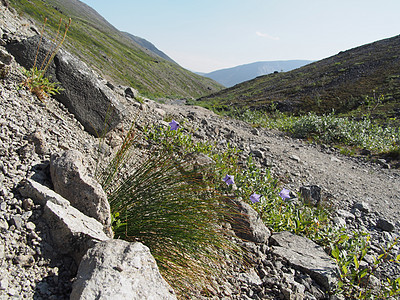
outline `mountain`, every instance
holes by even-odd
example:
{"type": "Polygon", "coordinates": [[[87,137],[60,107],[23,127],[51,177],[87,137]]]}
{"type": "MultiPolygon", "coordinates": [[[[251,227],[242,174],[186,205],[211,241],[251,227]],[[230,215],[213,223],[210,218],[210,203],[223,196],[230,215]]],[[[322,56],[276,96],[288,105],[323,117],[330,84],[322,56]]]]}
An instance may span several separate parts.
{"type": "Polygon", "coordinates": [[[120,31],[113,26],[93,9],[87,5],[77,0],[10,0],[10,5],[20,13],[33,19],[38,24],[43,23],[44,18],[48,18],[46,32],[51,36],[55,36],[60,18],[67,19],[72,17],[72,24],[68,32],[63,48],[76,55],[105,78],[116,84],[132,86],[145,96],[153,98],[196,98],[224,88],[219,84],[212,80],[193,73],[181,67],[174,62],[162,55],[156,47],[150,47],[151,43],[139,39],[120,31]]]}
{"type": "Polygon", "coordinates": [[[277,107],[280,111],[286,111],[297,114],[312,111],[320,113],[328,113],[334,110],[339,113],[359,112],[361,114],[368,110],[372,110],[375,117],[400,119],[400,35],[394,37],[378,41],[341,52],[331,57],[318,61],[288,72],[275,73],[259,77],[205,97],[198,99],[197,103],[205,106],[223,109],[230,107],[258,109],[266,110],[277,107]]]}
{"type": "Polygon", "coordinates": [[[229,68],[214,71],[206,74],[202,73],[196,73],[212,79],[227,87],[231,87],[239,83],[253,79],[259,76],[265,75],[276,72],[289,71],[301,67],[314,61],[308,60],[289,60],[285,61],[264,61],[251,63],[229,68]]]}
{"type": "Polygon", "coordinates": [[[159,56],[173,63],[177,63],[175,61],[163,52],[160,50],[153,44],[145,39],[131,34],[126,32],[122,32],[126,35],[136,43],[145,48],[149,50],[159,56]]]}

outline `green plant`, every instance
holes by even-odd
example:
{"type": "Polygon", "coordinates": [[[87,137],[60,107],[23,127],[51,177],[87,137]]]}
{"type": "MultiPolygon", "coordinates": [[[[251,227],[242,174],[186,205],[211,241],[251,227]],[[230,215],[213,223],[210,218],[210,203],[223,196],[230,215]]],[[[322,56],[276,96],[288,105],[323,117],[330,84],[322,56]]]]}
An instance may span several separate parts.
{"type": "Polygon", "coordinates": [[[23,72],[26,78],[22,83],[27,89],[38,97],[43,102],[48,96],[60,93],[61,89],[58,85],[60,84],[56,82],[52,82],[49,78],[45,77],[45,74],[51,62],[62,45],[64,41],[71,23],[71,19],[69,19],[69,22],[65,24],[65,29],[61,39],[57,41],[59,33],[60,28],[62,23],[62,19],[60,18],[57,34],[53,42],[55,42],[55,47],[47,53],[39,68],[36,65],[40,47],[43,36],[44,30],[47,22],[47,18],[45,18],[40,37],[33,66],[30,70],[24,70],[23,72]]]}
{"type": "MultiPolygon", "coordinates": [[[[210,181],[205,181],[202,170],[194,168],[188,160],[178,152],[164,145],[176,145],[176,142],[170,143],[158,143],[143,155],[140,160],[131,155],[136,141],[133,126],[126,135],[120,149],[106,167],[98,171],[98,179],[107,193],[111,209],[114,233],[115,237],[131,241],[140,241],[149,247],[156,260],[162,274],[173,287],[183,295],[190,295],[191,291],[200,289],[205,286],[211,277],[220,273],[226,260],[225,255],[238,250],[232,243],[220,225],[233,215],[226,203],[226,198],[210,186],[210,181]]],[[[160,129],[170,140],[176,138],[178,143],[187,143],[187,139],[177,138],[182,135],[176,131],[160,129]]],[[[148,137],[159,138],[160,130],[153,132],[146,132],[148,137]]]]}
{"type": "Polygon", "coordinates": [[[395,279],[387,278],[379,283],[379,287],[374,287],[372,283],[372,279],[377,273],[379,267],[388,262],[400,263],[400,254],[396,257],[392,258],[393,247],[398,243],[397,239],[392,243],[386,247],[382,247],[382,253],[374,258],[373,264],[362,264],[361,262],[367,254],[370,247],[369,244],[370,236],[363,233],[354,232],[352,236],[342,234],[340,239],[336,244],[332,245],[331,255],[336,261],[338,265],[340,275],[336,291],[335,292],[343,295],[348,299],[386,299],[386,298],[400,295],[400,277],[395,279]]]}

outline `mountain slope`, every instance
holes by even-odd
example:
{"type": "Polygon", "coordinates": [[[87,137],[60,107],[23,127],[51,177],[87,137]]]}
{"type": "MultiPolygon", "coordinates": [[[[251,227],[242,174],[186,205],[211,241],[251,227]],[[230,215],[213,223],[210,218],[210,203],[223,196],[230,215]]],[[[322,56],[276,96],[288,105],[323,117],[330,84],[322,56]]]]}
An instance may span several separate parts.
{"type": "Polygon", "coordinates": [[[289,60],[287,61],[264,61],[251,63],[229,68],[218,70],[208,73],[202,75],[206,77],[210,78],[218,82],[227,87],[231,87],[239,83],[253,79],[259,76],[265,75],[276,72],[289,71],[313,62],[308,60],[289,60]]]}
{"type": "Polygon", "coordinates": [[[145,39],[131,34],[126,32],[123,33],[126,35],[136,43],[145,48],[149,50],[159,56],[171,62],[176,63],[175,61],[163,52],[160,50],[153,44],[145,39]]]}
{"type": "Polygon", "coordinates": [[[270,109],[272,104],[280,110],[295,113],[314,111],[321,113],[334,111],[344,113],[356,110],[371,108],[367,103],[374,103],[381,95],[385,96],[382,103],[375,108],[374,113],[377,118],[381,113],[383,118],[400,118],[400,35],[382,40],[342,52],[336,55],[288,72],[267,75],[245,82],[203,98],[199,99],[198,104],[226,109],[228,106],[258,109],[270,109]]]}
{"type": "Polygon", "coordinates": [[[10,0],[10,4],[20,12],[30,16],[38,22],[42,22],[46,16],[49,20],[48,24],[54,33],[57,29],[60,16],[64,19],[72,17],[72,24],[63,47],[78,56],[106,78],[117,84],[129,85],[137,89],[146,96],[153,97],[189,98],[198,97],[220,90],[222,86],[210,79],[202,77],[187,70],[172,62],[161,57],[137,43],[124,33],[119,31],[109,23],[93,9],[78,0],[10,0]]]}

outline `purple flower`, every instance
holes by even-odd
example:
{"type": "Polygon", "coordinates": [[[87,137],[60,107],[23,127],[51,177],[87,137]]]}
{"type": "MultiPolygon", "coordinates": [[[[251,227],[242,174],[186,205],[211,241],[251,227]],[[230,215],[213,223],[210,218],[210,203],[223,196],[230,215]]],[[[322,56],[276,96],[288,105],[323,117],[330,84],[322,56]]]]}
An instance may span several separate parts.
{"type": "Polygon", "coordinates": [[[281,200],[289,199],[290,197],[290,190],[285,188],[283,188],[281,192],[280,191],[279,196],[283,199],[281,200]]]}
{"type": "Polygon", "coordinates": [[[234,184],[234,176],[232,175],[226,175],[223,179],[223,180],[227,185],[234,184]]]}
{"type": "Polygon", "coordinates": [[[177,130],[179,127],[179,123],[174,120],[173,120],[168,124],[170,125],[170,129],[173,130],[177,130]]]}
{"type": "Polygon", "coordinates": [[[250,196],[250,199],[253,204],[254,203],[259,202],[261,197],[261,195],[254,193],[250,196]]]}

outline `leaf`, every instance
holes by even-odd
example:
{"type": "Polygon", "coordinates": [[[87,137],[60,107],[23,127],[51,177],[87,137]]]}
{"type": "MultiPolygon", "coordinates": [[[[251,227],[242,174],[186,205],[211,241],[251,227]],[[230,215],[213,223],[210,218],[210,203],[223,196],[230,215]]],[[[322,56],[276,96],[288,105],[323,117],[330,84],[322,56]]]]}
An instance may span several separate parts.
{"type": "Polygon", "coordinates": [[[359,268],[359,263],[357,258],[355,254],[353,258],[356,270],[360,269],[359,268]]]}
{"type": "Polygon", "coordinates": [[[344,265],[343,264],[342,269],[343,274],[347,275],[348,274],[348,270],[346,266],[344,265]]]}
{"type": "Polygon", "coordinates": [[[340,252],[338,247],[336,246],[335,246],[332,251],[331,254],[336,260],[339,260],[339,256],[340,252]]]}

